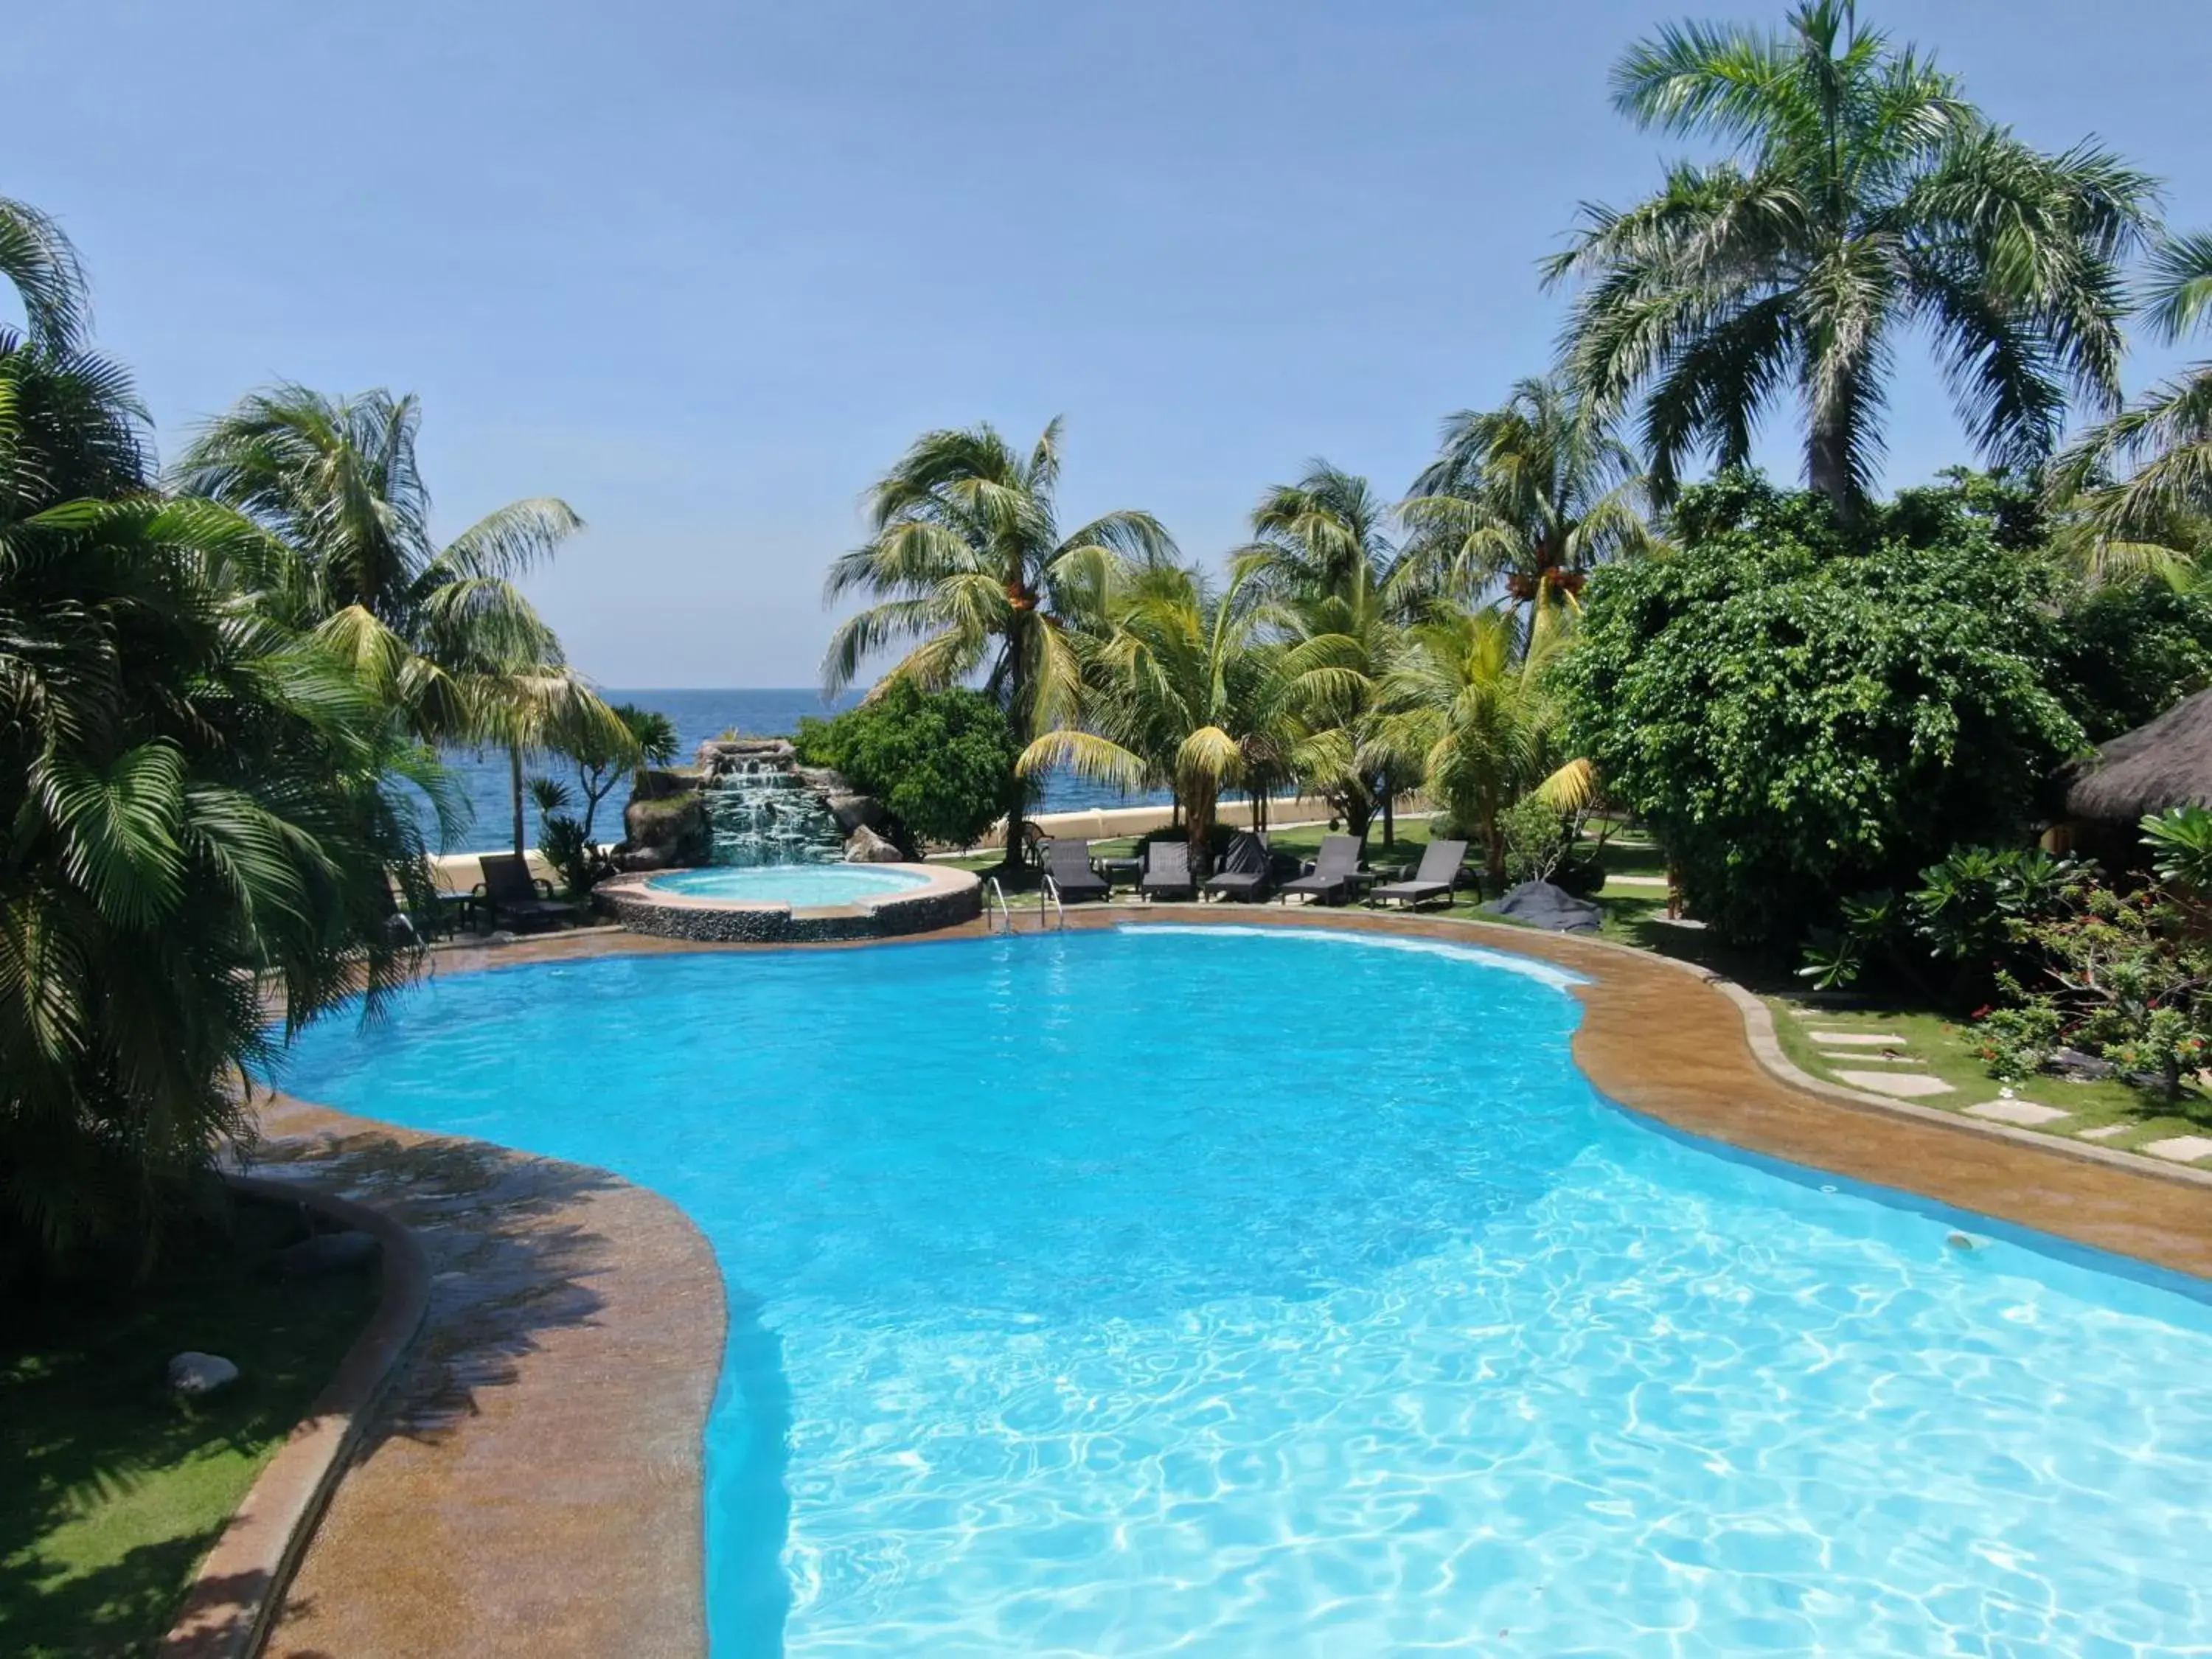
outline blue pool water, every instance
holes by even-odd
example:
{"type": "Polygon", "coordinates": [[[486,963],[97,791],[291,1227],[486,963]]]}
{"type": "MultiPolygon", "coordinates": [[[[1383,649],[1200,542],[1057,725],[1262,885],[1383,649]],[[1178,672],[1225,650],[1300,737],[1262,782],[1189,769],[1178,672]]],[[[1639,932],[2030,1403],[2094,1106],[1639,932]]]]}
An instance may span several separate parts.
{"type": "Polygon", "coordinates": [[[2212,1636],[2212,1311],[2182,1282],[1984,1225],[1972,1252],[1946,1245],[1961,1219],[1686,1141],[1609,1106],[1571,1064],[1578,1005],[1558,981],[1443,947],[1297,933],[1140,929],[833,952],[659,957],[508,969],[433,982],[374,1029],[328,1024],[301,1040],[289,1086],[359,1112],[608,1167],[669,1195],[712,1239],[728,1285],[732,1332],[707,1443],[709,1621],[718,1657],[1540,1655],[2202,1655],[2212,1636]]]}
{"type": "Polygon", "coordinates": [[[929,878],[917,872],[860,865],[832,864],[756,867],[712,867],[653,877],[649,885],[664,891],[748,904],[783,902],[797,907],[854,904],[925,886],[929,878]]]}

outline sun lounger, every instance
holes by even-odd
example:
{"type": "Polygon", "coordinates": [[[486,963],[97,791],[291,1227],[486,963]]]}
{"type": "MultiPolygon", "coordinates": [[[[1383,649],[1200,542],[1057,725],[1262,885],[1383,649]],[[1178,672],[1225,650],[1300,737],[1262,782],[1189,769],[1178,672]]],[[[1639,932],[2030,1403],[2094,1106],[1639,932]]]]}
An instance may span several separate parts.
{"type": "Polygon", "coordinates": [[[1264,837],[1246,830],[1233,836],[1218,867],[1202,885],[1201,891],[1221,897],[1249,901],[1263,896],[1270,879],[1270,857],[1264,837]]]}
{"type": "Polygon", "coordinates": [[[1299,896],[1311,902],[1342,903],[1349,895],[1357,878],[1364,846],[1363,838],[1348,834],[1325,836],[1313,866],[1307,873],[1283,884],[1278,893],[1286,902],[1291,896],[1299,896]]]}
{"type": "Polygon", "coordinates": [[[1195,890],[1190,867],[1189,848],[1187,842],[1155,841],[1146,845],[1144,869],[1139,882],[1139,893],[1147,898],[1161,894],[1180,894],[1188,897],[1195,897],[1195,890]]]}
{"type": "Polygon", "coordinates": [[[1088,842],[1054,839],[1045,844],[1045,869],[1063,901],[1072,902],[1087,899],[1105,899],[1110,893],[1110,884],[1097,872],[1091,860],[1088,842]]]}
{"type": "Polygon", "coordinates": [[[526,860],[517,854],[486,854],[478,860],[484,878],[475,891],[495,928],[505,919],[517,927],[549,927],[577,915],[578,906],[553,897],[550,883],[532,878],[526,860]]]}
{"type": "Polygon", "coordinates": [[[1394,900],[1416,908],[1423,902],[1438,898],[1449,903],[1468,846],[1465,841],[1433,841],[1425,846],[1417,871],[1410,879],[1376,886],[1370,895],[1370,905],[1394,900]]]}

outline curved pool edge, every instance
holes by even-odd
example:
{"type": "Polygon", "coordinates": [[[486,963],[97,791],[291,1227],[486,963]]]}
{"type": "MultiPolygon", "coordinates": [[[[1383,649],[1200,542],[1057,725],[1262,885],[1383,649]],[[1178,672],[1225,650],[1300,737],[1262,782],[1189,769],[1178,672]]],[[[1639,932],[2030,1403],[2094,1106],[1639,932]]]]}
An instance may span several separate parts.
{"type": "Polygon", "coordinates": [[[548,1659],[615,1653],[705,1656],[703,1435],[720,1372],[728,1304],[712,1246],[681,1207],[655,1192],[599,1170],[475,1141],[428,1134],[279,1094],[260,1101],[253,1168],[367,1204],[408,1230],[428,1259],[428,1312],[372,1410],[297,1563],[261,1654],[287,1659],[338,1653],[404,1653],[428,1659],[509,1653],[548,1659]]]}
{"type": "MultiPolygon", "coordinates": [[[[1551,962],[1584,978],[1574,1059],[1594,1086],[1612,1103],[1695,1138],[1930,1202],[2202,1279],[2212,1281],[2212,1176],[2100,1148],[2081,1147],[1790,1077],[1777,1046],[1759,1000],[1710,970],[1622,945],[1461,919],[1338,911],[1164,904],[1070,911],[1071,929],[1146,926],[1148,921],[1334,929],[1468,943],[1551,962]]],[[[567,1516],[545,1516],[503,1482],[507,1559],[468,1591],[477,1618],[423,1626],[417,1593],[380,1590],[445,1572],[436,1535],[398,1523],[404,1509],[380,1504],[392,1521],[379,1535],[325,1525],[301,1565],[324,1597],[368,1602],[358,1650],[463,1655],[486,1652],[495,1630],[540,1659],[598,1655],[606,1626],[548,1613],[550,1587],[586,1597],[649,1592],[641,1626],[671,1638],[630,1651],[704,1652],[701,1435],[720,1376],[726,1313],[720,1273],[706,1241],[672,1202],[603,1172],[582,1171],[673,1215],[715,1297],[711,1340],[659,1358],[654,1372],[677,1404],[642,1400],[623,1375],[568,1366],[527,1404],[455,1423],[444,1468],[398,1474],[414,1507],[433,1499],[452,1518],[469,1514],[468,1484],[504,1462],[507,1481],[543,1465],[545,1446],[593,1445],[636,1431],[642,1407],[661,1449],[688,1447],[689,1472],[656,1494],[664,1518],[678,1496],[687,1505],[679,1553],[656,1525],[625,1525],[606,1537],[577,1536],[567,1516]],[[669,1555],[691,1563],[688,1585],[668,1583],[669,1555]]],[[[792,941],[718,940],[601,930],[496,946],[453,945],[433,952],[432,971],[459,973],[604,957],[790,948],[792,941]]],[[[367,1135],[571,1170],[484,1144],[425,1135],[282,1098],[270,1133],[367,1135]]],[[[609,1230],[609,1270],[668,1268],[665,1230],[609,1230]]],[[[878,943],[924,945],[994,936],[980,921],[878,943]]],[[[531,1381],[557,1363],[532,1346],[513,1356],[517,1381],[531,1381]]],[[[301,1658],[325,1648],[321,1636],[287,1645],[283,1626],[267,1651],[301,1658]]],[[[341,1485],[333,1512],[377,1470],[373,1459],[341,1485]]],[[[845,937],[829,948],[865,948],[870,940],[845,937]]]]}
{"type": "Polygon", "coordinates": [[[805,944],[868,940],[946,930],[978,919],[983,911],[981,880],[972,872],[945,866],[886,862],[864,867],[918,878],[915,885],[850,903],[796,907],[786,902],[751,902],[672,890],[655,884],[671,871],[619,877],[601,884],[592,892],[594,904],[629,931],[656,937],[705,944],[805,944]]]}

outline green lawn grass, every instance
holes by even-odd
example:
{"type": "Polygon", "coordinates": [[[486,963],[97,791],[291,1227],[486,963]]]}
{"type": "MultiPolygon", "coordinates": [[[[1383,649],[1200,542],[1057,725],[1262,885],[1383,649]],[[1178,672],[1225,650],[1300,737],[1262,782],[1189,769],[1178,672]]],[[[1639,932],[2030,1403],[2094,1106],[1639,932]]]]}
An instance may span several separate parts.
{"type": "MultiPolygon", "coordinates": [[[[1924,1010],[1881,1004],[1834,1007],[1781,994],[1769,994],[1780,1044],[1790,1060],[1816,1077],[1835,1083],[1838,1070],[1921,1071],[1953,1085],[1951,1094],[1923,1097],[1914,1103],[1954,1112],[1997,1097],[2002,1085],[1990,1079],[1978,1054],[1972,1024],[1924,1010]],[[1812,1036],[1816,1032],[1895,1034],[1903,1040],[1895,1051],[1919,1063],[1908,1066],[1827,1060],[1812,1036]]],[[[2212,1102],[2192,1091],[2172,1105],[2120,1079],[2080,1082],[2042,1075],[2013,1085],[2016,1097],[2068,1112],[2069,1117],[2034,1129],[2063,1139],[2075,1139],[2084,1131],[2122,1124],[2121,1132],[2094,1143],[2127,1150],[2163,1137],[2203,1133],[2212,1126],[2212,1102]]]]}
{"type": "Polygon", "coordinates": [[[34,1301],[0,1304],[0,1652],[22,1659],[87,1659],[148,1652],[169,1623],[184,1588],[249,1486],[330,1376],[376,1303],[377,1274],[372,1267],[301,1285],[278,1283],[266,1271],[270,1253],[303,1235],[296,1213],[283,1206],[240,1203],[230,1236],[192,1253],[145,1285],[92,1291],[80,1286],[34,1301]],[[171,1395],[165,1377],[169,1357],[187,1348],[220,1354],[240,1366],[240,1381],[194,1405],[171,1395]]]}

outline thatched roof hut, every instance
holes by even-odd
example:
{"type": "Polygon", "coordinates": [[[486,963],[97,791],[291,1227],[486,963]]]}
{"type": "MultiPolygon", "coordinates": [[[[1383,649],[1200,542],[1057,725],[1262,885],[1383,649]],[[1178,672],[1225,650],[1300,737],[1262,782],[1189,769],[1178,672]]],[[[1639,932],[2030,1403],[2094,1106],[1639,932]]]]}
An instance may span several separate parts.
{"type": "Polygon", "coordinates": [[[2193,695],[2154,720],[2105,743],[2092,757],[2077,763],[2069,775],[2066,799],[2067,816],[2076,820],[2132,825],[2146,815],[2183,805],[2212,806],[2212,690],[2193,695]]]}

